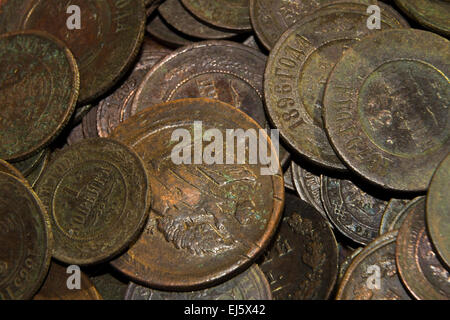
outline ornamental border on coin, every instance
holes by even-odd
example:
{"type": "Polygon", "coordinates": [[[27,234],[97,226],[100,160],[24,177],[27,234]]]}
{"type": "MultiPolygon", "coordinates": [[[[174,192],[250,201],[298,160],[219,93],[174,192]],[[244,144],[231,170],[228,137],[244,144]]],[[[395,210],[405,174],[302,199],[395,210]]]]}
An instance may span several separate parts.
{"type": "MultiPolygon", "coordinates": [[[[346,165],[360,176],[373,183],[387,189],[400,191],[419,192],[426,190],[436,165],[450,149],[450,141],[447,136],[444,143],[435,144],[419,154],[409,157],[391,152],[380,148],[369,134],[363,122],[359,93],[370,77],[376,71],[387,64],[402,61],[414,62],[427,67],[438,75],[445,78],[450,72],[449,65],[445,62],[450,60],[449,43],[447,39],[430,32],[413,29],[395,29],[374,33],[348,49],[346,53],[334,69],[329,79],[325,92],[323,115],[328,136],[335,150],[346,165]]],[[[420,130],[421,134],[428,128],[424,127],[420,130]]],[[[430,144],[429,138],[426,143],[430,144]]]]}

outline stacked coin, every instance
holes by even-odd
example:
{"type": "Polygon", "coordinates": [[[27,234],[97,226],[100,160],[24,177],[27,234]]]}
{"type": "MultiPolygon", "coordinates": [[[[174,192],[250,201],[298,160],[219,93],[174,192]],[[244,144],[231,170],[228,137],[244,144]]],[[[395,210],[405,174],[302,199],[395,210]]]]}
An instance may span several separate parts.
{"type": "Polygon", "coordinates": [[[72,0],[0,0],[0,247],[0,299],[212,300],[217,299],[274,300],[377,299],[450,299],[450,203],[449,40],[450,2],[446,0],[389,1],[363,0],[72,0]]]}

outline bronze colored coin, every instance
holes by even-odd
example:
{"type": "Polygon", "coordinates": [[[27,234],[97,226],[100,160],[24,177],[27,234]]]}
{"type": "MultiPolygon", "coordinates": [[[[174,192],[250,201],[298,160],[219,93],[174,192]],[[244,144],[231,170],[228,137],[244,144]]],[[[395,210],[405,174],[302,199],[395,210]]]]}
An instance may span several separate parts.
{"type": "Polygon", "coordinates": [[[391,199],[386,207],[381,220],[380,225],[379,236],[387,232],[399,229],[403,221],[406,216],[410,206],[414,206],[417,201],[421,200],[422,197],[417,197],[416,199],[412,200],[395,199],[391,199]]]}
{"type": "Polygon", "coordinates": [[[365,245],[377,237],[379,232],[379,227],[382,215],[387,205],[387,201],[375,197],[362,190],[351,181],[322,176],[321,179],[321,196],[324,207],[329,219],[340,232],[349,238],[358,243],[365,245]]]}
{"type": "Polygon", "coordinates": [[[68,289],[68,279],[72,274],[67,272],[67,268],[57,263],[52,261],[48,275],[43,285],[33,299],[34,300],[102,300],[101,296],[93,284],[85,273],[81,272],[80,277],[80,289],[68,289]]]}
{"type": "Polygon", "coordinates": [[[188,292],[177,292],[161,291],[147,288],[131,282],[126,293],[125,300],[271,300],[272,296],[269,284],[264,274],[257,265],[252,265],[250,268],[237,276],[223,283],[208,289],[188,292]]]}
{"type": "Polygon", "coordinates": [[[152,209],[145,231],[128,252],[112,262],[113,266],[135,281],[157,288],[166,289],[190,290],[211,285],[248,266],[266,247],[274,233],[281,216],[284,198],[284,186],[279,163],[273,145],[263,129],[252,119],[238,109],[217,100],[200,98],[178,100],[146,108],[117,127],[110,136],[132,147],[145,161],[153,193],[152,209]],[[227,129],[240,129],[259,136],[261,146],[266,144],[272,157],[274,170],[266,172],[267,167],[259,162],[251,165],[246,151],[238,153],[238,148],[227,148],[223,145],[204,146],[198,144],[204,132],[213,134],[217,143],[226,134],[227,129]],[[172,134],[181,134],[185,136],[181,145],[172,140],[172,134]],[[194,163],[188,151],[194,143],[197,149],[194,163]],[[183,144],[187,151],[178,153],[183,159],[178,159],[176,152],[183,144]],[[215,158],[203,160],[197,157],[203,153],[215,158]],[[243,164],[236,164],[238,154],[244,158],[243,164]]]}
{"type": "MultiPolygon", "coordinates": [[[[338,6],[356,7],[358,11],[366,11],[369,5],[378,5],[381,9],[381,14],[383,18],[387,18],[399,26],[403,25],[407,27],[407,23],[393,8],[378,1],[370,0],[317,0],[313,1],[297,0],[282,1],[276,0],[250,0],[250,14],[253,27],[258,38],[267,49],[271,50],[284,32],[296,23],[301,23],[319,9],[335,5],[338,6]]],[[[366,20],[369,15],[367,13],[366,20]]]]}
{"type": "Polygon", "coordinates": [[[25,176],[26,179],[29,183],[32,188],[34,188],[41,177],[43,173],[47,167],[48,164],[51,156],[51,152],[47,149],[45,154],[43,158],[40,162],[37,168],[34,169],[29,175],[25,176]]]}
{"type": "Polygon", "coordinates": [[[266,252],[260,266],[269,281],[274,299],[279,300],[323,300],[329,297],[335,284],[338,270],[338,249],[335,237],[327,221],[322,217],[318,211],[295,195],[286,192],[285,199],[285,208],[282,221],[279,228],[278,233],[266,252]]]}
{"type": "Polygon", "coordinates": [[[159,44],[150,38],[146,37],[138,59],[137,63],[132,71],[119,88],[106,98],[99,102],[96,121],[98,135],[101,137],[108,137],[112,130],[129,117],[131,113],[131,106],[136,92],[144,77],[147,73],[156,63],[173,51],[159,44]]]}
{"type": "Polygon", "coordinates": [[[194,15],[205,22],[217,27],[234,31],[239,32],[252,30],[249,13],[249,0],[180,0],[185,7],[194,15]]]}
{"type": "Polygon", "coordinates": [[[430,238],[434,245],[438,254],[445,264],[450,268],[450,217],[449,213],[450,207],[450,155],[448,155],[441,163],[437,170],[434,174],[430,185],[427,197],[427,215],[426,217],[430,238]]]}
{"type": "Polygon", "coordinates": [[[188,38],[179,32],[169,27],[163,20],[158,13],[149,19],[151,20],[147,23],[146,30],[149,34],[160,41],[160,42],[172,47],[177,47],[191,44],[194,41],[200,39],[194,39],[188,38]]]}
{"type": "Polygon", "coordinates": [[[0,20],[4,21],[0,26],[0,32],[31,29],[47,31],[65,43],[76,58],[79,68],[81,82],[79,98],[80,104],[96,98],[103,94],[117,82],[134,60],[142,43],[146,18],[143,0],[108,0],[104,1],[90,0],[7,0],[0,3],[0,20]],[[76,5],[80,8],[82,13],[80,29],[69,29],[67,24],[70,19],[66,9],[71,5],[76,5]]]}
{"type": "Polygon", "coordinates": [[[41,202],[33,190],[16,177],[0,171],[0,244],[2,248],[0,252],[0,300],[18,300],[31,298],[42,284],[48,271],[53,245],[53,238],[49,219],[41,202]]]}
{"type": "MultiPolygon", "coordinates": [[[[0,103],[2,107],[0,111],[0,158],[9,161],[16,161],[26,159],[38,152],[53,140],[60,132],[72,115],[78,95],[79,77],[77,66],[74,58],[64,44],[49,34],[36,31],[25,31],[0,35],[0,103]]],[[[25,169],[32,167],[36,159],[31,159],[31,166],[26,165],[25,169]]],[[[0,2],[0,17],[3,8],[0,2]]]]}
{"type": "Polygon", "coordinates": [[[44,173],[36,187],[36,191],[47,209],[51,220],[55,242],[53,257],[65,263],[83,265],[101,262],[111,258],[120,253],[138,237],[144,226],[148,215],[148,209],[150,202],[150,191],[147,177],[143,162],[134,152],[119,142],[104,138],[88,139],[59,151],[44,173]]]}
{"type": "Polygon", "coordinates": [[[37,168],[45,155],[48,151],[47,149],[43,149],[38,153],[29,158],[16,162],[12,162],[12,165],[17,169],[25,176],[29,174],[35,169],[37,168]]]}
{"type": "Polygon", "coordinates": [[[301,199],[312,205],[328,222],[328,218],[325,211],[321,198],[321,177],[303,168],[293,161],[291,167],[292,173],[292,177],[294,184],[296,190],[301,199]]]}
{"type": "Polygon", "coordinates": [[[396,3],[403,12],[413,19],[417,21],[424,26],[438,33],[448,36],[450,35],[450,2],[446,0],[395,0],[396,3]]]}
{"type": "Polygon", "coordinates": [[[450,150],[450,126],[448,106],[450,102],[450,89],[448,77],[450,70],[450,48],[448,40],[433,33],[412,29],[396,29],[376,33],[362,40],[350,48],[336,66],[329,79],[325,93],[324,114],[325,126],[332,144],[342,160],[359,175],[385,188],[403,191],[422,191],[426,190],[436,166],[450,150]]]}
{"type": "Polygon", "coordinates": [[[397,235],[397,231],[391,231],[379,237],[365,247],[355,258],[348,268],[343,278],[336,296],[336,300],[412,300],[402,284],[397,270],[395,258],[395,243],[397,235]],[[370,277],[375,275],[375,273],[380,275],[378,286],[376,281],[372,281],[370,277]]]}
{"type": "Polygon", "coordinates": [[[428,236],[425,220],[425,212],[426,202],[425,197],[421,197],[421,201],[416,202],[416,206],[411,206],[399,230],[396,245],[396,257],[397,265],[402,281],[414,297],[421,300],[450,300],[450,274],[438,259],[428,236]]]}
{"type": "Polygon", "coordinates": [[[236,35],[236,33],[224,31],[207,25],[197,19],[181,4],[180,0],[166,0],[157,8],[162,18],[170,25],[179,31],[189,36],[201,39],[222,39],[229,38],[236,35]]]}
{"type": "Polygon", "coordinates": [[[25,181],[25,179],[20,171],[18,170],[12,165],[5,161],[1,159],[0,160],[0,172],[6,173],[11,175],[17,178],[22,181],[25,181]]]}

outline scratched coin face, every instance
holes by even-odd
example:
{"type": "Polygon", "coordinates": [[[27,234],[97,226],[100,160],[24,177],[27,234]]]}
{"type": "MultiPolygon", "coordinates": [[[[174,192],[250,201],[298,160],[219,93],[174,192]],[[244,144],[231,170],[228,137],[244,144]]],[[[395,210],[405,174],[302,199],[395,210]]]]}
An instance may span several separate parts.
{"type": "Polygon", "coordinates": [[[36,0],[6,0],[0,4],[0,31],[25,30],[29,29],[42,30],[49,32],[65,43],[76,58],[79,67],[81,83],[79,99],[80,103],[96,98],[112,87],[128,68],[136,56],[142,42],[146,18],[143,0],[108,0],[104,1],[88,0],[48,0],[44,1],[36,0]],[[81,17],[80,29],[75,29],[69,24],[72,20],[67,13],[69,6],[79,6],[81,17]]]}
{"type": "Polygon", "coordinates": [[[148,181],[145,169],[141,159],[130,149],[118,142],[104,138],[88,139],[59,151],[37,184],[36,191],[43,202],[50,216],[56,244],[53,253],[54,258],[66,263],[82,265],[102,262],[118,254],[137,238],[148,217],[148,210],[150,194],[148,181]]]}
{"type": "MultiPolygon", "coordinates": [[[[65,45],[55,38],[45,33],[34,31],[6,33],[0,36],[0,103],[2,107],[0,111],[0,158],[9,161],[16,161],[29,158],[52,141],[57,136],[68,121],[73,112],[78,95],[79,83],[78,69],[74,58],[65,45]]],[[[35,157],[23,169],[30,169],[38,156],[35,157]]],[[[2,8],[0,3],[0,13],[2,8]]]]}
{"type": "Polygon", "coordinates": [[[20,180],[6,173],[0,172],[0,229],[0,242],[2,246],[0,253],[0,299],[16,300],[28,299],[32,297],[42,284],[48,271],[53,245],[53,241],[49,218],[36,194],[20,180]]]}
{"type": "Polygon", "coordinates": [[[416,202],[414,206],[410,206],[406,216],[399,230],[396,245],[396,260],[400,275],[405,285],[415,298],[423,300],[450,300],[450,274],[438,259],[428,236],[425,218],[425,209],[426,201],[423,196],[421,200],[416,202]]]}
{"type": "Polygon", "coordinates": [[[253,265],[247,270],[235,277],[221,284],[207,289],[187,292],[178,292],[162,291],[148,288],[131,282],[125,296],[125,300],[271,300],[272,296],[269,284],[264,274],[257,265],[253,265]]]}
{"type": "Polygon", "coordinates": [[[311,206],[295,195],[286,192],[285,199],[285,206],[282,221],[275,237],[260,263],[260,267],[266,275],[271,286],[274,299],[279,300],[324,300],[329,297],[336,281],[338,266],[338,250],[335,237],[327,221],[311,206]]]}
{"type": "Polygon", "coordinates": [[[192,289],[212,284],[249,265],[266,246],[274,233],[280,218],[284,199],[284,186],[281,170],[274,148],[264,130],[252,119],[234,107],[216,100],[202,98],[177,100],[164,104],[149,107],[129,119],[116,128],[111,137],[123,142],[133,149],[144,159],[149,175],[153,196],[151,213],[145,230],[137,242],[123,255],[112,262],[113,266],[135,281],[162,289],[192,289]],[[232,137],[231,129],[242,129],[252,135],[258,135],[261,142],[258,146],[266,146],[273,162],[271,171],[257,159],[250,163],[248,151],[238,151],[238,145],[232,149],[224,137],[232,137]],[[213,133],[216,143],[200,145],[203,131],[208,138],[213,133]],[[215,159],[199,159],[203,151],[215,159]],[[172,138],[180,134],[184,136],[183,142],[172,138]]]}
{"type": "Polygon", "coordinates": [[[324,107],[325,128],[335,149],[348,167],[372,182],[385,188],[404,191],[423,191],[427,189],[432,175],[436,167],[450,150],[450,126],[449,115],[450,89],[448,77],[450,53],[448,40],[430,32],[412,29],[397,29],[375,33],[351,47],[337,64],[329,79],[325,94],[324,107]]]}

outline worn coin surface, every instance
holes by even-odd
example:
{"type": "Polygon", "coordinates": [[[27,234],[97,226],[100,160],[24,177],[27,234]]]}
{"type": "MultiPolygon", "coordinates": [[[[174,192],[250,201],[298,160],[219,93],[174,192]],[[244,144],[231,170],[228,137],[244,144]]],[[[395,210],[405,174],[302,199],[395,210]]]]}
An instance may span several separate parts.
{"type": "MultiPolygon", "coordinates": [[[[69,120],[73,112],[78,97],[79,77],[77,65],[73,56],[64,44],[49,34],[36,31],[24,31],[0,35],[0,103],[2,107],[0,111],[0,158],[9,161],[16,161],[26,159],[37,153],[54,139],[69,120]]],[[[0,17],[3,8],[0,3],[0,17]]],[[[29,160],[34,163],[34,159],[29,160]]]]}
{"type": "Polygon", "coordinates": [[[397,265],[401,278],[408,289],[416,299],[431,300],[450,300],[450,274],[438,259],[428,236],[425,218],[425,210],[426,202],[423,196],[421,200],[411,207],[399,230],[396,245],[396,257],[397,265]]]}
{"type": "Polygon", "coordinates": [[[271,300],[272,296],[269,284],[264,274],[257,265],[252,265],[250,268],[237,276],[221,284],[207,289],[188,292],[177,292],[161,291],[144,287],[134,283],[130,283],[124,300],[271,300]]]}
{"type": "Polygon", "coordinates": [[[403,286],[397,271],[395,256],[397,231],[391,231],[379,237],[364,248],[355,258],[348,268],[343,278],[336,296],[337,300],[411,300],[411,298],[406,290],[403,286]],[[380,275],[380,281],[379,286],[373,284],[375,283],[368,278],[376,272],[380,275]]]}
{"type": "Polygon", "coordinates": [[[409,210],[409,206],[415,206],[416,201],[421,201],[422,197],[418,197],[412,200],[396,199],[391,199],[387,205],[382,217],[380,224],[380,228],[379,233],[381,235],[387,232],[399,229],[401,225],[409,210]]]}
{"type": "Polygon", "coordinates": [[[36,189],[50,216],[55,239],[54,258],[66,263],[82,265],[102,262],[118,254],[137,238],[146,222],[150,200],[150,192],[148,180],[142,160],[131,149],[116,141],[104,138],[97,138],[84,140],[77,144],[68,147],[58,152],[37,184],[36,189]]]}
{"type": "Polygon", "coordinates": [[[53,238],[49,218],[41,202],[34,191],[17,178],[6,173],[0,172],[0,242],[2,246],[0,253],[0,299],[16,300],[28,299],[32,297],[42,284],[48,271],[53,245],[53,238]]]}
{"type": "Polygon", "coordinates": [[[176,30],[172,28],[163,20],[159,14],[153,15],[152,16],[146,26],[146,31],[152,36],[157,39],[162,43],[169,46],[173,47],[177,47],[191,44],[194,40],[195,41],[200,39],[189,38],[176,30]]]}
{"type": "Polygon", "coordinates": [[[325,126],[332,144],[342,160],[359,175],[382,187],[402,191],[418,192],[426,190],[436,166],[450,152],[450,126],[448,106],[450,102],[450,87],[448,77],[450,70],[450,48],[448,40],[433,33],[414,29],[396,29],[379,32],[365,38],[351,47],[337,64],[332,73],[325,91],[324,110],[325,126]]]}
{"type": "Polygon", "coordinates": [[[382,216],[387,204],[387,201],[375,197],[362,190],[350,180],[344,180],[332,178],[322,175],[321,182],[321,197],[326,212],[330,220],[341,233],[358,243],[365,245],[377,237],[379,232],[379,227],[382,216]]]}
{"type": "Polygon", "coordinates": [[[285,199],[285,207],[282,220],[274,240],[265,253],[263,259],[259,264],[269,281],[274,299],[279,300],[323,300],[329,297],[336,281],[338,269],[338,250],[335,237],[328,223],[317,210],[295,195],[286,192],[285,199]]]}
{"type": "Polygon", "coordinates": [[[143,0],[107,0],[103,1],[91,0],[8,0],[0,2],[0,32],[31,29],[48,31],[66,44],[76,58],[79,68],[81,82],[79,100],[81,104],[98,97],[115,84],[132,63],[137,54],[143,40],[146,16],[143,0]],[[67,10],[70,5],[75,5],[79,7],[82,13],[80,29],[71,29],[67,27],[70,20],[67,10]]]}
{"type": "Polygon", "coordinates": [[[239,110],[220,101],[202,98],[178,100],[163,104],[149,107],[127,120],[115,129],[110,136],[132,147],[143,159],[147,168],[153,193],[152,207],[148,223],[139,240],[123,255],[112,262],[113,266],[135,281],[159,288],[193,289],[209,285],[249,265],[265,248],[274,234],[280,218],[284,199],[284,184],[280,166],[274,148],[265,132],[255,121],[239,110]],[[208,136],[214,133],[216,143],[226,135],[226,129],[241,129],[260,136],[260,147],[267,144],[272,156],[274,170],[264,172],[267,166],[260,163],[249,164],[248,152],[238,152],[237,148],[225,148],[225,144],[201,146],[202,132],[208,136]],[[215,155],[213,159],[201,160],[202,149],[205,154],[215,155]],[[172,134],[185,136],[182,141],[172,139],[172,134]],[[244,164],[237,164],[237,155],[244,157],[244,164]],[[196,154],[194,162],[190,156],[196,154]]]}
{"type": "Polygon", "coordinates": [[[252,30],[249,13],[249,0],[180,0],[186,8],[198,18],[212,25],[220,28],[243,32],[252,30]]]}
{"type": "Polygon", "coordinates": [[[449,212],[450,204],[450,155],[448,155],[441,163],[437,170],[434,174],[430,185],[427,197],[427,212],[426,219],[430,237],[439,255],[446,265],[450,268],[450,216],[449,212]]]}

